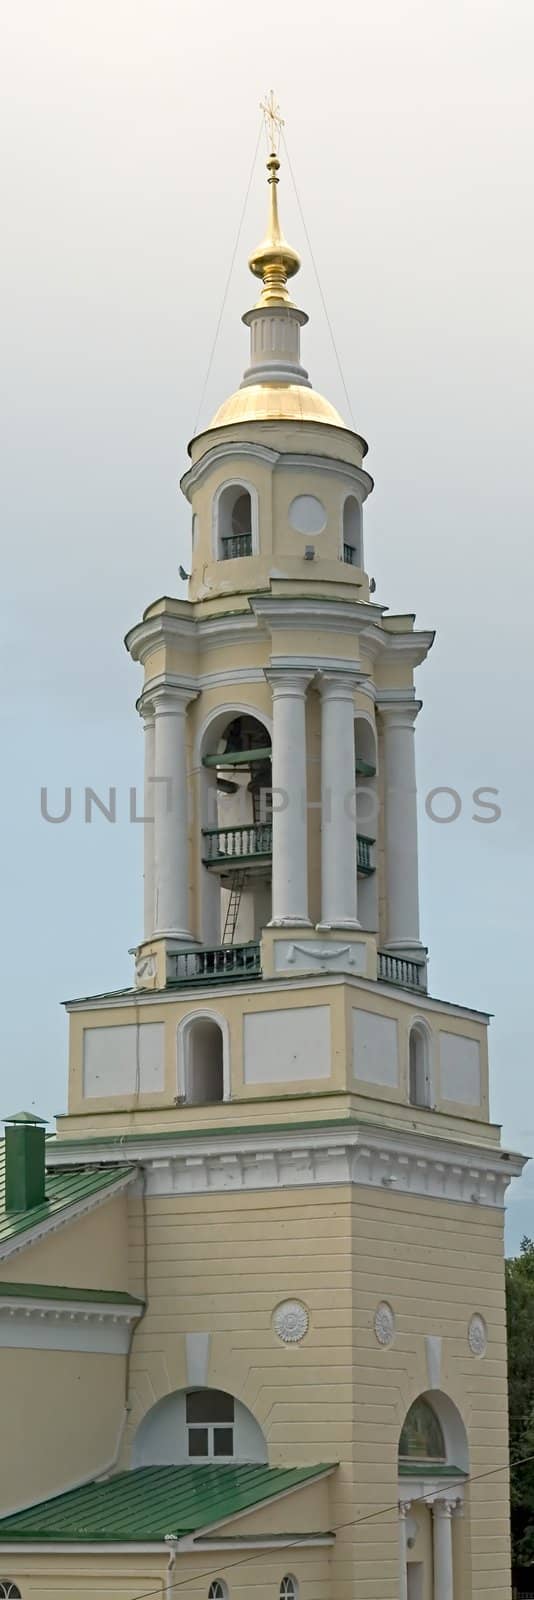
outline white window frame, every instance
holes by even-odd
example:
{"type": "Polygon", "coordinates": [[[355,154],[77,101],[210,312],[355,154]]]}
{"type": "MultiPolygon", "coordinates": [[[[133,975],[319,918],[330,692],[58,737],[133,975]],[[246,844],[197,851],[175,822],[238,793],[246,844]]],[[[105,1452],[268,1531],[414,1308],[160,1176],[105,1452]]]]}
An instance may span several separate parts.
{"type": "Polygon", "coordinates": [[[237,476],[226,480],[219,485],[214,495],[212,505],[212,552],[213,560],[218,562],[223,559],[222,552],[219,519],[219,506],[222,494],[228,489],[233,487],[249,493],[251,504],[251,552],[252,556],[258,555],[260,550],[259,537],[259,506],[258,491],[254,484],[244,477],[237,476]]]}

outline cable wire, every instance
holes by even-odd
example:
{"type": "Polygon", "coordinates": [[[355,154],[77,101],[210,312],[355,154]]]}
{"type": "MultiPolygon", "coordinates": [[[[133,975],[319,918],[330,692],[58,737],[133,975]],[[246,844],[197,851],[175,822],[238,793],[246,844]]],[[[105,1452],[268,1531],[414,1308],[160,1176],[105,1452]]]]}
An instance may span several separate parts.
{"type": "Polygon", "coordinates": [[[221,326],[236,258],[253,179],[264,122],[262,116],[249,177],[228,272],[208,363],[194,424],[193,435],[196,435],[198,425],[208,385],[221,326]]]}
{"type": "MultiPolygon", "coordinates": [[[[167,1592],[217,1576],[223,1565],[225,1573],[256,1559],[261,1552],[258,1548],[252,1554],[229,1563],[220,1561],[216,1567],[177,1581],[167,1586],[167,1592]]],[[[513,1462],[508,1461],[499,1466],[487,1469],[477,1474],[467,1474],[462,1479],[462,1483],[472,1484],[493,1475],[506,1471],[510,1471],[534,1461],[534,1452],[513,1462]]],[[[398,1514],[398,1501],[342,1523],[333,1525],[331,1532],[336,1533],[393,1513],[398,1514]]],[[[280,1548],[287,1550],[297,1548],[311,1537],[308,1532],[287,1540],[280,1548]]],[[[151,1600],[152,1596],[160,1593],[160,1589],[152,1589],[135,1594],[131,1600],[151,1600]]],[[[445,1483],[439,1487],[441,1495],[449,1493],[458,1487],[458,1477],[448,1485],[445,1483]]],[[[411,1498],[411,1506],[429,1500],[428,1492],[411,1498]]],[[[195,1554],[194,1550],[183,1550],[181,1554],[188,1555],[195,1554]]]]}
{"type": "Polygon", "coordinates": [[[356,427],[349,393],[345,379],[340,357],[319,274],[298,190],[285,135],[282,128],[281,136],[302,225],[323,309],[331,340],[352,426],[355,432],[356,427]]]}

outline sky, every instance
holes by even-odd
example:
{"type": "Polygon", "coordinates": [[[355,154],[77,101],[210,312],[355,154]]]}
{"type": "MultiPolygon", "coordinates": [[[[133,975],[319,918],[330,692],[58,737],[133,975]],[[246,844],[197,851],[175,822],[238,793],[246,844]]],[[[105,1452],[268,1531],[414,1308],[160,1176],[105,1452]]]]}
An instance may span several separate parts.
{"type": "MultiPolygon", "coordinates": [[[[346,414],[346,398],[322,302],[324,296],[357,429],[366,437],[375,488],[365,514],[366,565],[377,581],[376,599],[438,630],[435,645],[417,680],[424,707],[418,722],[422,915],[432,994],[491,1011],[491,1111],[510,1147],[534,1152],[532,1045],[532,632],[523,604],[534,580],[531,412],[534,331],[531,167],[534,115],[531,87],[534,17],[529,0],[341,1],[329,9],[306,0],[195,5],[172,0],[10,0],[2,15],[0,123],[4,237],[2,267],[1,702],[1,1113],[29,1107],[50,1119],[65,1107],[67,1026],[60,1000],[129,983],[142,914],[142,829],[128,821],[129,788],[142,782],[142,732],[133,706],[141,683],[121,641],[151,598],[184,591],[177,569],[190,555],[190,514],[178,488],[201,400],[201,423],[239,383],[248,351],[240,316],[256,296],[245,260],[265,229],[265,186],[259,149],[213,362],[206,378],[259,131],[259,103],[272,84],[281,103],[291,162],[322,291],[318,287],[287,167],[282,169],[279,196],[285,233],[304,258],[297,299],[310,315],[302,352],[315,385],[346,414]],[[84,821],[84,787],[104,794],[117,789],[117,823],[84,821]],[[441,825],[426,814],[425,797],[445,785],[462,798],[456,821],[441,825]],[[476,788],[497,789],[498,820],[477,823],[476,788]],[[40,815],[40,788],[47,788],[50,812],[61,811],[65,787],[72,789],[72,815],[55,825],[40,815]]],[[[534,1229],[534,1164],[509,1192],[508,1249],[534,1229]]]]}

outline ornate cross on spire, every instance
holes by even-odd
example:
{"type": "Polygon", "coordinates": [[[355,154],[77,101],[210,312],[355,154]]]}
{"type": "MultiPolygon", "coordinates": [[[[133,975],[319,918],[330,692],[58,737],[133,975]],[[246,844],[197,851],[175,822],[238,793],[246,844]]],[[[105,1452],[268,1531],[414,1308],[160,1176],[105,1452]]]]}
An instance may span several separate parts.
{"type": "Polygon", "coordinates": [[[260,103],[260,108],[263,112],[269,148],[272,153],[277,154],[279,149],[281,131],[284,125],[284,120],[281,115],[279,106],[273,89],[271,89],[263,102],[260,103]]]}

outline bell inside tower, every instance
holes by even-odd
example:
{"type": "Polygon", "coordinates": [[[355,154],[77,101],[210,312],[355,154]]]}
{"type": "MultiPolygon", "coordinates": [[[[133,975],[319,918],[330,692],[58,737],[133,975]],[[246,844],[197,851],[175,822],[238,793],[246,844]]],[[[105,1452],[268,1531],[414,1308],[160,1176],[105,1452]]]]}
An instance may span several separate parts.
{"type": "Polygon", "coordinates": [[[208,892],[215,935],[221,944],[243,944],[258,937],[271,915],[272,840],[272,789],[271,738],[267,727],[250,713],[232,716],[208,738],[202,760],[205,788],[204,814],[208,821],[202,832],[202,858],[204,871],[211,881],[208,892]]]}

